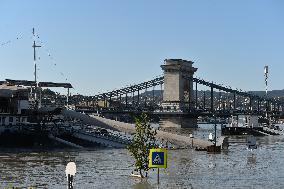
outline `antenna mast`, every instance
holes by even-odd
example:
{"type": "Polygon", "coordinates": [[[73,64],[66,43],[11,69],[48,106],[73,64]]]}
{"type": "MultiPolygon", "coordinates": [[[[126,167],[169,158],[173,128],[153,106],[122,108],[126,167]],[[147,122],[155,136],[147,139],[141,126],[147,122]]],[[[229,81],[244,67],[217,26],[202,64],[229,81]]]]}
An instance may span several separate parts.
{"type": "Polygon", "coordinates": [[[36,94],[38,85],[37,82],[37,72],[36,57],[36,48],[40,47],[42,46],[36,45],[35,38],[35,31],[33,27],[33,36],[34,40],[33,43],[33,47],[32,45],[34,52],[33,50],[34,54],[33,52],[34,58],[34,72],[35,88],[35,95],[34,93],[35,97],[35,101],[37,100],[37,96],[36,94]]]}
{"type": "Polygon", "coordinates": [[[268,109],[268,105],[267,101],[268,95],[268,66],[266,66],[268,65],[264,66],[264,70],[265,84],[266,96],[265,94],[266,100],[266,118],[268,118],[268,112],[267,114],[268,109]]]}
{"type": "Polygon", "coordinates": [[[265,79],[266,93],[266,97],[267,99],[268,87],[268,66],[266,66],[268,65],[264,66],[264,73],[265,79]]]}

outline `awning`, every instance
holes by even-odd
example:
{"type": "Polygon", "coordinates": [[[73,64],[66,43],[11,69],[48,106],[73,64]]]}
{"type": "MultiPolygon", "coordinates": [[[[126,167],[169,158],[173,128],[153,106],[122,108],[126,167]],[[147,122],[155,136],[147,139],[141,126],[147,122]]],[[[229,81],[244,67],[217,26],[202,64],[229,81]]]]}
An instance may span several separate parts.
{"type": "Polygon", "coordinates": [[[47,82],[39,82],[38,86],[41,87],[58,87],[69,88],[73,88],[71,84],[69,83],[61,83],[47,82]]]}
{"type": "Polygon", "coordinates": [[[35,86],[35,81],[22,80],[18,80],[6,79],[6,83],[7,82],[12,85],[16,85],[31,86],[35,86]]]}

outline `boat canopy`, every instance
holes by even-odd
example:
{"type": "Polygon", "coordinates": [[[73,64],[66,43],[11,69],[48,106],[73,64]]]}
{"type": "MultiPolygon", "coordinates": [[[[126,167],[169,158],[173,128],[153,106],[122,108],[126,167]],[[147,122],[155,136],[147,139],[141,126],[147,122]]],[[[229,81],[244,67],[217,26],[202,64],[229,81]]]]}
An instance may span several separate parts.
{"type": "Polygon", "coordinates": [[[38,86],[41,87],[58,87],[69,88],[73,88],[71,84],[69,83],[61,83],[47,82],[39,82],[38,86]]]}
{"type": "Polygon", "coordinates": [[[35,86],[35,81],[22,80],[18,80],[6,79],[6,82],[11,85],[16,85],[31,86],[35,86]]]}
{"type": "MultiPolygon", "coordinates": [[[[73,88],[73,86],[69,83],[63,83],[47,82],[39,82],[38,85],[40,87],[58,87],[69,88],[73,88]]],[[[8,83],[10,85],[15,85],[30,86],[34,86],[36,85],[35,81],[22,80],[18,80],[6,79],[6,83],[8,83]]]]}

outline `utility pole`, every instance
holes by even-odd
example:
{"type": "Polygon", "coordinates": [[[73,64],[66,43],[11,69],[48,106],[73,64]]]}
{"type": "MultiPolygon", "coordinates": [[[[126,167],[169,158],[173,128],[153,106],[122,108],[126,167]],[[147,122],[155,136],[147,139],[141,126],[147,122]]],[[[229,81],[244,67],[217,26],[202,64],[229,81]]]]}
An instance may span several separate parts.
{"type": "Polygon", "coordinates": [[[33,37],[34,39],[33,44],[32,48],[33,47],[34,63],[34,76],[35,86],[35,90],[34,95],[36,103],[37,101],[37,96],[36,94],[38,86],[37,81],[37,71],[36,56],[36,48],[42,47],[38,45],[36,45],[35,38],[35,31],[33,27],[33,37]]]}
{"type": "Polygon", "coordinates": [[[266,117],[268,120],[268,104],[267,100],[268,96],[268,66],[266,66],[268,65],[264,66],[264,73],[265,81],[265,85],[266,95],[265,93],[266,101],[266,117]]]}

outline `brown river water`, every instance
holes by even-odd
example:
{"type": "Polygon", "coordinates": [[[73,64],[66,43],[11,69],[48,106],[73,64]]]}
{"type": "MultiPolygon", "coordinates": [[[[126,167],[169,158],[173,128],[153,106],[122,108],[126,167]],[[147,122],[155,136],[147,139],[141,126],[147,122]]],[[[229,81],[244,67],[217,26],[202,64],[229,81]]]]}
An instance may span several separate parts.
{"type": "MultiPolygon", "coordinates": [[[[257,138],[258,148],[252,151],[248,150],[245,144],[235,143],[230,145],[228,151],[224,151],[220,154],[207,154],[207,152],[197,151],[190,149],[168,150],[168,169],[160,169],[160,184],[157,186],[157,170],[151,170],[147,180],[136,179],[129,176],[133,168],[133,160],[126,149],[101,148],[90,150],[81,150],[79,151],[62,149],[52,150],[34,150],[28,149],[0,150],[0,188],[11,187],[25,188],[32,186],[35,188],[42,188],[67,189],[67,182],[65,172],[65,166],[70,161],[75,161],[77,168],[74,188],[87,189],[92,188],[105,189],[119,188],[123,189],[130,188],[136,189],[155,188],[183,189],[186,188],[232,188],[236,189],[269,188],[284,188],[284,136],[268,136],[257,138]]],[[[206,131],[201,131],[207,135],[206,131]]]]}

